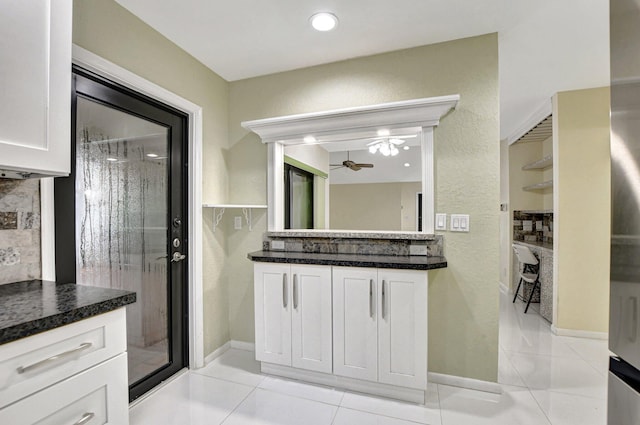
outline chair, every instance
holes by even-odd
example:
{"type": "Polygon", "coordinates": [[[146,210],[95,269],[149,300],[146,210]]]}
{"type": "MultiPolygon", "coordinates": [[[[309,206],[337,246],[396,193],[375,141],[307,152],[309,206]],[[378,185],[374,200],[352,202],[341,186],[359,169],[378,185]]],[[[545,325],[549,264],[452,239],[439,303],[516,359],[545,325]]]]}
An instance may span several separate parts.
{"type": "MultiPolygon", "coordinates": [[[[514,243],[512,246],[518,260],[522,265],[519,269],[520,280],[514,296],[513,302],[515,303],[521,286],[523,282],[533,283],[533,286],[524,312],[526,315],[537,286],[540,287],[540,283],[538,279],[539,275],[539,262],[528,247],[514,243]]],[[[523,289],[523,299],[524,297],[524,287],[523,289]]]]}

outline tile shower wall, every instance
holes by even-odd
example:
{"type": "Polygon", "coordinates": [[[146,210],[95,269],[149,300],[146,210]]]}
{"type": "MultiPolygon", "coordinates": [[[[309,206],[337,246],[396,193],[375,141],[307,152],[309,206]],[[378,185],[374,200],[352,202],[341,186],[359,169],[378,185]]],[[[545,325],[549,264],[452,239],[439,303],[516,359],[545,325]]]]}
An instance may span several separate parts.
{"type": "Polygon", "coordinates": [[[40,187],[39,180],[22,180],[0,179],[0,284],[37,278],[41,278],[40,229],[40,187]]]}

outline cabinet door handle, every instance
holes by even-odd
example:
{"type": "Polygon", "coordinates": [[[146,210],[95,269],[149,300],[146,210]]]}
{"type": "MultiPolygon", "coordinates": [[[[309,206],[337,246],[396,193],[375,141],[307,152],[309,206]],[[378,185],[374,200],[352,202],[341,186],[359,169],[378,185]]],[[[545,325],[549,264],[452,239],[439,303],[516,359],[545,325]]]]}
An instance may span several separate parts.
{"type": "Polygon", "coordinates": [[[374,313],[373,294],[373,279],[370,279],[369,292],[370,300],[369,304],[370,310],[370,318],[373,318],[374,313]]]}
{"type": "Polygon", "coordinates": [[[299,304],[298,297],[298,281],[297,274],[293,274],[293,303],[294,309],[298,310],[298,302],[299,304]]]}
{"type": "Polygon", "coordinates": [[[287,273],[284,273],[283,276],[283,280],[282,284],[283,286],[282,290],[283,296],[283,308],[285,308],[286,309],[288,305],[287,301],[288,297],[287,288],[287,273]]]}
{"type": "Polygon", "coordinates": [[[386,316],[386,282],[384,279],[382,282],[382,318],[384,319],[386,316]]]}
{"type": "Polygon", "coordinates": [[[90,421],[95,417],[95,414],[92,412],[87,412],[77,421],[72,425],[82,425],[86,424],[90,421]]]}
{"type": "Polygon", "coordinates": [[[67,357],[91,347],[93,344],[90,342],[85,342],[77,347],[61,353],[52,356],[48,358],[26,366],[21,366],[17,368],[17,372],[20,374],[26,373],[44,366],[67,357]]]}

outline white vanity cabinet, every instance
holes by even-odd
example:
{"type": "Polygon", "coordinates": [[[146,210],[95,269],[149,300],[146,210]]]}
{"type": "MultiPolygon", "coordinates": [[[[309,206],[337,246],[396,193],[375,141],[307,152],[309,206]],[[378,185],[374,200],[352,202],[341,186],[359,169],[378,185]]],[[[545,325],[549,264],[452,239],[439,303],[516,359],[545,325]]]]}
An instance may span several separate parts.
{"type": "Polygon", "coordinates": [[[427,272],[423,270],[410,270],[312,265],[305,266],[255,262],[254,267],[256,329],[256,359],[262,362],[262,370],[269,373],[422,403],[427,384],[427,272]]]}
{"type": "Polygon", "coordinates": [[[0,423],[16,425],[49,424],[89,424],[94,423],[120,425],[128,425],[128,392],[125,308],[115,310],[8,343],[0,346],[0,423]]]}
{"type": "Polygon", "coordinates": [[[416,389],[425,389],[427,372],[427,275],[425,271],[339,267],[333,267],[334,345],[334,373],[338,375],[416,389]]]}
{"type": "Polygon", "coordinates": [[[0,170],[32,172],[41,175],[55,176],[68,175],[70,171],[71,85],[72,15],[72,0],[36,0],[30,1],[0,0],[0,91],[2,98],[0,105],[0,170]]]}
{"type": "Polygon", "coordinates": [[[331,373],[332,369],[331,300],[331,267],[322,266],[255,263],[254,269],[255,318],[256,336],[256,359],[265,362],[320,372],[331,373]]]}

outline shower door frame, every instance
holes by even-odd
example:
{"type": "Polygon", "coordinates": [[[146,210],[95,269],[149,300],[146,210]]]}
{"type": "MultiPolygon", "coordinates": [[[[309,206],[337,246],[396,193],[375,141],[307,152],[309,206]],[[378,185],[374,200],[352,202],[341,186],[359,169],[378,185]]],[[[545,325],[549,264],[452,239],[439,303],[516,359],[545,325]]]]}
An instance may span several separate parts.
{"type": "MultiPolygon", "coordinates": [[[[187,196],[188,212],[188,227],[187,231],[188,247],[190,254],[188,268],[188,294],[189,304],[188,343],[189,349],[188,368],[199,368],[204,366],[204,342],[202,254],[202,230],[203,226],[202,201],[202,129],[203,125],[202,107],[103,58],[78,46],[73,45],[73,63],[104,78],[182,111],[188,116],[187,155],[189,165],[187,178],[188,182],[187,196]]],[[[42,279],[55,281],[55,227],[53,178],[41,179],[41,213],[42,279]]]]}

